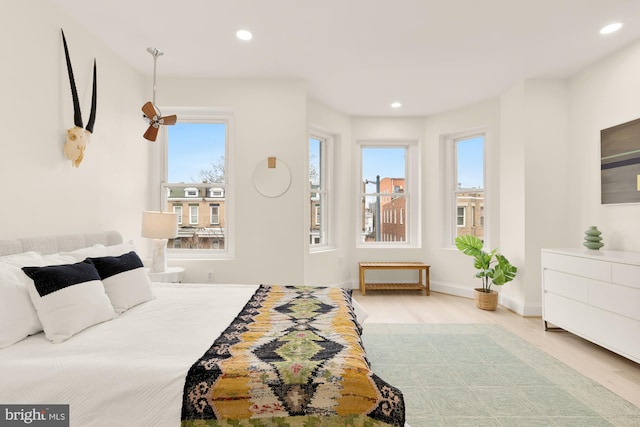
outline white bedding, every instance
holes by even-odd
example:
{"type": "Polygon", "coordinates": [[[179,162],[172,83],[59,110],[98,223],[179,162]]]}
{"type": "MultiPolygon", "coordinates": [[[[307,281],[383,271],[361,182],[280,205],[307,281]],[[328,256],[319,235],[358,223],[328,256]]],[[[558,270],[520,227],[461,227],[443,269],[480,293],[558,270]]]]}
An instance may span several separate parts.
{"type": "Polygon", "coordinates": [[[0,349],[0,404],[70,404],[70,425],[80,427],[103,426],[179,426],[184,380],[189,368],[209,347],[234,318],[258,288],[254,285],[168,284],[153,283],[155,299],[130,309],[115,319],[92,327],[59,344],[52,344],[41,332],[9,347],[0,349]]]}

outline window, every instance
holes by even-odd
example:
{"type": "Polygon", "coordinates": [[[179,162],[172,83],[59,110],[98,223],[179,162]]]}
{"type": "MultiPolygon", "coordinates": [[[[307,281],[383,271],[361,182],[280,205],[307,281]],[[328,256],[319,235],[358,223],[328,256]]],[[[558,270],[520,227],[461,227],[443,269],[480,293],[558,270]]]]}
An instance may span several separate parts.
{"type": "Polygon", "coordinates": [[[460,227],[464,227],[465,225],[465,207],[463,206],[458,206],[457,209],[457,226],[460,227]]]}
{"type": "Polygon", "coordinates": [[[384,246],[392,243],[396,246],[419,245],[419,228],[418,201],[412,199],[412,194],[419,194],[418,187],[419,182],[417,142],[393,142],[360,143],[360,165],[361,173],[359,183],[360,190],[358,215],[359,225],[358,245],[384,246]]]}
{"type": "Polygon", "coordinates": [[[228,181],[231,131],[231,116],[211,113],[196,109],[178,109],[169,112],[178,114],[178,121],[175,125],[163,127],[165,142],[163,146],[164,167],[161,178],[163,210],[172,210],[178,214],[179,218],[178,236],[169,243],[169,256],[177,258],[189,258],[194,256],[227,257],[231,255],[229,248],[230,240],[230,218],[231,201],[228,181]]]}
{"type": "Polygon", "coordinates": [[[470,224],[475,227],[477,225],[476,218],[476,206],[471,206],[471,213],[470,218],[472,223],[470,224]]]}
{"type": "Polygon", "coordinates": [[[462,235],[472,235],[485,240],[485,178],[484,174],[485,166],[485,132],[473,132],[446,137],[445,139],[448,161],[449,179],[448,200],[445,204],[447,211],[446,217],[449,223],[447,238],[448,245],[453,245],[455,237],[462,235]]]}
{"type": "Polygon", "coordinates": [[[191,197],[191,198],[199,196],[198,195],[198,189],[189,187],[184,189],[184,193],[185,197],[191,197]]]}
{"type": "Polygon", "coordinates": [[[210,204],[210,224],[214,224],[215,225],[219,224],[220,219],[219,216],[219,211],[220,205],[218,204],[210,204]]]}
{"type": "Polygon", "coordinates": [[[182,218],[182,206],[180,205],[174,205],[173,207],[173,211],[178,217],[178,224],[180,225],[183,223],[182,218]]]}
{"type": "Polygon", "coordinates": [[[198,210],[198,205],[190,205],[189,208],[189,224],[194,225],[198,225],[199,223],[198,210]]]}
{"type": "Polygon", "coordinates": [[[312,130],[308,140],[309,146],[309,174],[308,178],[310,199],[309,240],[311,248],[327,247],[330,243],[329,220],[329,211],[331,196],[329,188],[330,165],[329,164],[331,145],[333,142],[333,136],[317,130],[312,130]]]}
{"type": "Polygon", "coordinates": [[[218,197],[224,197],[224,190],[221,188],[210,188],[209,191],[209,197],[215,198],[218,197]]]}

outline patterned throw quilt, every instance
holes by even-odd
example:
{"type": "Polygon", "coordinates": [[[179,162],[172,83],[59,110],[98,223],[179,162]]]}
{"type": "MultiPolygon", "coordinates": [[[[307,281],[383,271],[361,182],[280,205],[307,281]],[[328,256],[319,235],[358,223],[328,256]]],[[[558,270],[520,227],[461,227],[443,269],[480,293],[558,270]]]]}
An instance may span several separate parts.
{"type": "Polygon", "coordinates": [[[355,318],[351,303],[351,292],[343,289],[293,286],[260,286],[238,316],[205,353],[190,369],[185,382],[182,411],[182,427],[209,426],[306,426],[403,426],[405,416],[402,392],[379,378],[371,371],[361,341],[361,329],[355,318]]]}

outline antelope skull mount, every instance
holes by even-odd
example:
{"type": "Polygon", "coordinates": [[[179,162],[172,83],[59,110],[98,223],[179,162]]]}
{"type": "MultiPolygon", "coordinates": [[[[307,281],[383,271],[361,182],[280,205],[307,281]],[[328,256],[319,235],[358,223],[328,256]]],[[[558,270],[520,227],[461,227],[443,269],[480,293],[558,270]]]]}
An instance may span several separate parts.
{"type": "Polygon", "coordinates": [[[73,166],[78,167],[83,159],[85,150],[93,131],[96,115],[96,100],[97,96],[96,73],[96,62],[94,58],[93,75],[93,82],[91,108],[90,115],[86,127],[83,127],[80,105],[66,40],[63,30],[61,30],[71,90],[74,109],[74,127],[67,130],[67,138],[63,148],[64,156],[71,161],[73,166]]]}

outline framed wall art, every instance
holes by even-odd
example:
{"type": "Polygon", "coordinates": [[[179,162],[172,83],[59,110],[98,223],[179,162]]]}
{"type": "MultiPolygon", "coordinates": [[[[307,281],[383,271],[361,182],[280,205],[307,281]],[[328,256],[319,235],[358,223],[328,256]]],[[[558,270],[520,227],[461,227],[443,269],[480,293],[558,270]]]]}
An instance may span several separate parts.
{"type": "Polygon", "coordinates": [[[601,204],[640,203],[640,118],[632,121],[601,130],[601,204]]]}

